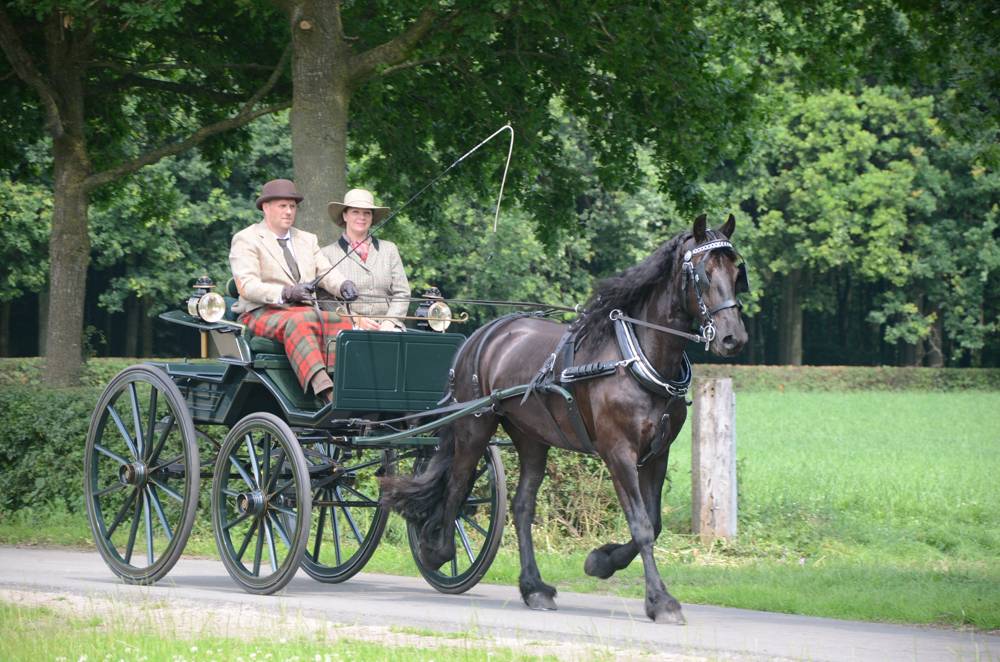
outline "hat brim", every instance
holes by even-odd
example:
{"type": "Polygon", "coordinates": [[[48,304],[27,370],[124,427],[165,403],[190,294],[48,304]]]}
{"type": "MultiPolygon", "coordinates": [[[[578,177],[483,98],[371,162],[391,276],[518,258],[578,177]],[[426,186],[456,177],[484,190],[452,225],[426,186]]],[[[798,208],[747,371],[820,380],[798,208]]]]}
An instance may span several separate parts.
{"type": "Polygon", "coordinates": [[[295,200],[297,204],[305,198],[301,195],[294,195],[282,194],[280,195],[271,195],[258,197],[255,203],[258,210],[262,210],[262,203],[277,199],[288,199],[295,200]]]}
{"type": "Polygon", "coordinates": [[[338,225],[345,228],[345,223],[342,216],[343,211],[351,207],[361,209],[367,209],[372,211],[373,217],[372,224],[376,224],[390,213],[390,208],[386,207],[355,205],[348,205],[338,202],[329,202],[327,209],[331,219],[338,225]]]}

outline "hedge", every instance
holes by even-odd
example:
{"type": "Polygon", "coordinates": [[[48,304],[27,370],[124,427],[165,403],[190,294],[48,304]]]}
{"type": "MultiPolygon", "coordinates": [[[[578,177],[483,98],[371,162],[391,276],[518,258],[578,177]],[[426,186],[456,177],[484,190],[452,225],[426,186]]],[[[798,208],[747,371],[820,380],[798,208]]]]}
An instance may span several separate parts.
{"type": "MultiPolygon", "coordinates": [[[[1000,368],[932,368],[845,366],[769,366],[714,364],[694,364],[695,378],[732,377],[736,390],[751,391],[785,390],[800,391],[842,391],[875,390],[879,391],[912,390],[921,391],[1000,390],[1000,368]]],[[[0,358],[0,387],[11,385],[41,385],[43,360],[39,358],[0,358]]],[[[126,367],[146,360],[127,358],[103,358],[89,360],[84,366],[82,381],[85,386],[103,387],[116,374],[126,367]]],[[[158,361],[180,361],[184,359],[154,359],[158,361]]]]}
{"type": "Polygon", "coordinates": [[[37,510],[52,508],[74,512],[83,508],[82,484],[84,449],[90,418],[102,390],[94,387],[45,391],[33,386],[4,386],[0,391],[0,511],[13,511],[28,507],[37,510]]]}
{"type": "MultiPolygon", "coordinates": [[[[0,513],[28,508],[37,509],[56,508],[73,512],[82,509],[82,477],[83,453],[90,417],[105,384],[120,370],[141,360],[133,359],[97,359],[87,362],[83,388],[51,390],[40,387],[42,364],[40,358],[23,359],[0,359],[0,513]]],[[[854,390],[1000,390],[1000,369],[965,369],[740,366],[716,365],[695,366],[696,378],[732,377],[737,390],[755,391],[778,390],[821,391],[854,390]]],[[[581,484],[593,486],[595,478],[603,475],[599,463],[569,455],[567,460],[553,459],[548,472],[561,480],[547,482],[560,486],[549,490],[546,503],[539,503],[539,520],[555,517],[568,534],[593,535],[602,524],[590,521],[570,508],[581,493],[591,494],[598,508],[613,505],[614,496],[608,483],[603,490],[579,490],[581,484]]],[[[516,471],[513,453],[504,459],[509,471],[516,471]]]]}

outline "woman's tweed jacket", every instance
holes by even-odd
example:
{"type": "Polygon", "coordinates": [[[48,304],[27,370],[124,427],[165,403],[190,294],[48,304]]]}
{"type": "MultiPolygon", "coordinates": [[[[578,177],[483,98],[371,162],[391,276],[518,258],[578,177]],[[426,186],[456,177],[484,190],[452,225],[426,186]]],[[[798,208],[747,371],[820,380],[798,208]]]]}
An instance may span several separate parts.
{"type": "Polygon", "coordinates": [[[355,252],[344,258],[349,249],[349,243],[343,234],[338,241],[323,248],[323,253],[345,278],[354,282],[360,295],[359,300],[351,304],[352,312],[380,321],[386,330],[392,327],[405,328],[402,320],[380,320],[385,316],[403,316],[408,313],[410,288],[397,247],[394,243],[372,237],[367,261],[363,262],[355,252]],[[373,296],[384,297],[384,300],[372,300],[373,296]]]}

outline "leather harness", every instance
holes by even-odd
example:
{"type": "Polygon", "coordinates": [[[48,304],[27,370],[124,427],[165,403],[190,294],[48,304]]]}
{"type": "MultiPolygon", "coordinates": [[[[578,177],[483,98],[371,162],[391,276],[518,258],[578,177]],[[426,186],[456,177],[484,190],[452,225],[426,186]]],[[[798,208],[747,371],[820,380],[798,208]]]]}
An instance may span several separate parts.
{"type": "MultiPolygon", "coordinates": [[[[709,230],[709,241],[685,252],[682,267],[685,273],[683,292],[687,292],[688,280],[693,286],[701,320],[698,335],[662,326],[627,316],[620,309],[611,311],[609,318],[614,326],[616,340],[622,359],[615,361],[605,361],[574,365],[575,352],[582,338],[578,334],[579,326],[575,325],[565,332],[530,383],[520,402],[522,407],[533,394],[568,449],[579,445],[588,454],[597,454],[592,439],[573,397],[573,385],[577,382],[616,374],[619,367],[628,367],[629,372],[642,388],[657,397],[669,399],[684,399],[689,391],[693,376],[692,366],[686,352],[682,353],[680,374],[674,379],[662,377],[649,362],[636,336],[634,324],[706,344],[706,350],[716,334],[712,315],[727,308],[740,306],[738,300],[731,298],[708,310],[703,297],[708,292],[709,280],[702,259],[695,265],[691,259],[696,255],[722,249],[735,250],[731,243],[722,235],[709,230]],[[579,444],[573,444],[562,430],[540,394],[560,394],[566,402],[568,417],[579,444]],[[556,362],[562,365],[561,371],[555,372],[556,362]]],[[[542,317],[537,313],[518,312],[499,318],[482,329],[474,359],[472,381],[474,397],[483,397],[479,376],[480,362],[483,348],[498,330],[515,320],[527,317],[542,317]]],[[[637,462],[638,468],[661,454],[667,447],[666,433],[670,414],[663,414],[649,449],[637,462]]],[[[449,372],[449,390],[439,404],[454,402],[455,363],[449,372]]],[[[737,291],[745,291],[749,288],[745,265],[740,264],[737,291]]],[[[491,407],[496,414],[501,415],[499,400],[491,407]]]]}

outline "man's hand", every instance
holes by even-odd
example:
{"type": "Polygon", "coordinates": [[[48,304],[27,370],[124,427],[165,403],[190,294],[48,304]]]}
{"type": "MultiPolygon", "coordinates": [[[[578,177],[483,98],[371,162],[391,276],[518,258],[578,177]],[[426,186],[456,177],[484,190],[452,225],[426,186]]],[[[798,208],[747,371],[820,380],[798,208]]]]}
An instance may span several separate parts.
{"type": "Polygon", "coordinates": [[[355,284],[350,280],[344,280],[340,286],[340,295],[343,300],[349,302],[356,300],[358,297],[358,291],[355,284]]]}
{"type": "Polygon", "coordinates": [[[299,283],[293,286],[289,285],[283,287],[282,294],[282,300],[286,303],[311,303],[313,290],[308,283],[299,283]]]}

